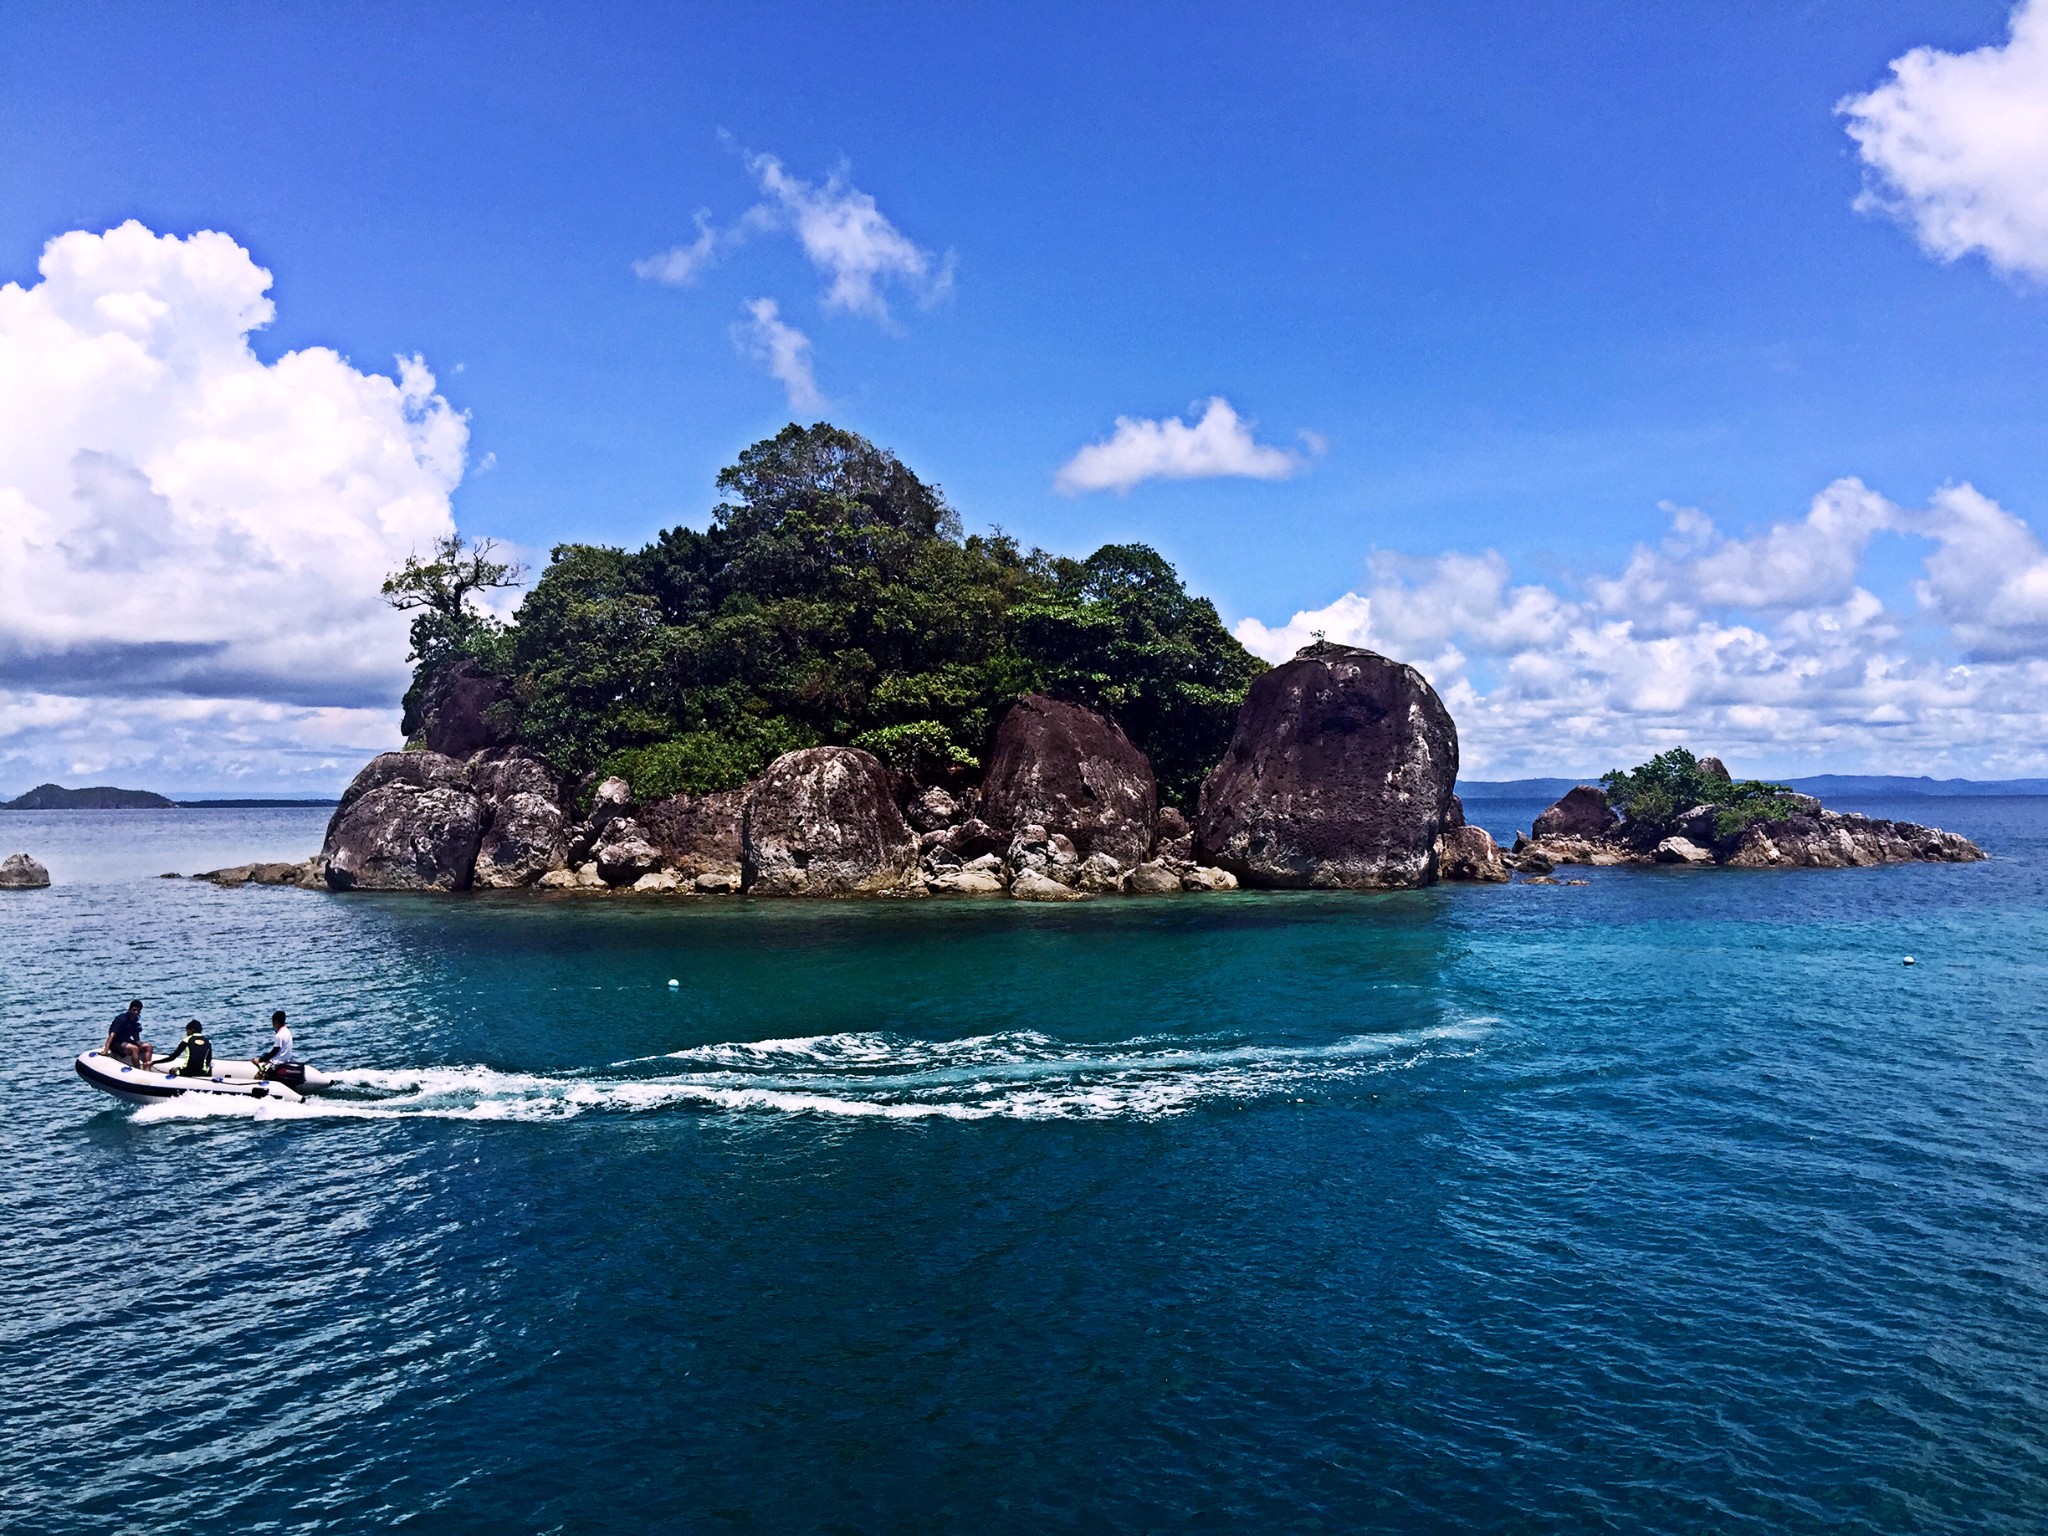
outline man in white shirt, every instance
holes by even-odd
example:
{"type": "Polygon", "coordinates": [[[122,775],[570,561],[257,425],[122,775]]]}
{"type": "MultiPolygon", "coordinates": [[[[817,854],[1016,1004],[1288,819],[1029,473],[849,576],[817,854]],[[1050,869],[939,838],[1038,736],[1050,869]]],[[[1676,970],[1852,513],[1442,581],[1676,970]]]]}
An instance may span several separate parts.
{"type": "Polygon", "coordinates": [[[273,1044],[254,1058],[259,1077],[280,1082],[295,1089],[303,1085],[304,1067],[296,1055],[292,1033],[288,1027],[285,1013],[280,1010],[273,1013],[271,1022],[274,1033],[273,1044]]]}

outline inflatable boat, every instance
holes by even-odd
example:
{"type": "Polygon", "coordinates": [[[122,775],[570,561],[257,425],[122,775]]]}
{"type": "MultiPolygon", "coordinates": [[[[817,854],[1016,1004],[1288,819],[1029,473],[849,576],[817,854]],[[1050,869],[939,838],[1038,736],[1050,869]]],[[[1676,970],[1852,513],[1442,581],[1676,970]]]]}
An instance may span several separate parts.
{"type": "Polygon", "coordinates": [[[76,1074],[89,1085],[131,1102],[147,1102],[189,1095],[222,1095],[293,1103],[302,1102],[304,1091],[331,1085],[333,1078],[315,1068],[305,1067],[303,1082],[298,1088],[260,1078],[252,1061],[216,1061],[208,1076],[187,1076],[157,1068],[138,1068],[93,1049],[76,1058],[76,1074]]]}

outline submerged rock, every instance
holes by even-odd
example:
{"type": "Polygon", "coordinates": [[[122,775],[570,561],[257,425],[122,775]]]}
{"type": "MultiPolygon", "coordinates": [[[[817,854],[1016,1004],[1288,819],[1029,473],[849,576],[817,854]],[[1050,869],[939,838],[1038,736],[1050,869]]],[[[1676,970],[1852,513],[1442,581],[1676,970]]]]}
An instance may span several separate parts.
{"type": "Polygon", "coordinates": [[[22,890],[47,888],[51,883],[47,869],[27,853],[15,853],[0,861],[0,889],[22,890]]]}
{"type": "Polygon", "coordinates": [[[1450,808],[1458,766],[1457,732],[1447,710],[1420,672],[1364,649],[1321,643],[1255,679],[1248,693],[1230,747],[1203,786],[1194,834],[1198,855],[1256,886],[1374,889],[1423,885],[1436,878],[1436,844],[1450,808]]]}
{"type": "Polygon", "coordinates": [[[753,895],[820,896],[924,890],[917,872],[917,843],[894,802],[888,770],[871,753],[848,747],[818,747],[784,754],[750,787],[742,820],[743,888],[753,895]]]}

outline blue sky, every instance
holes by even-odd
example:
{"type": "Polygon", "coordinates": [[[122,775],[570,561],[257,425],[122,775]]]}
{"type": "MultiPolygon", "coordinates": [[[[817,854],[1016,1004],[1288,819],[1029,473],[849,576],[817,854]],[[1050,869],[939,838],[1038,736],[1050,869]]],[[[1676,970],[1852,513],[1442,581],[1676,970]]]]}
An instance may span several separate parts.
{"type": "MultiPolygon", "coordinates": [[[[1962,54],[2006,44],[2006,4],[1936,4],[1241,7],[523,7],[18,7],[0,19],[0,280],[33,291],[46,242],[135,221],[156,237],[221,231],[271,274],[275,317],[249,339],[258,364],[325,347],[367,376],[417,354],[468,439],[444,491],[458,525],[537,552],[568,538],[637,544],[667,523],[703,520],[718,467],[792,417],[791,397],[752,349],[748,303],[764,299],[806,340],[824,415],[895,449],[978,525],[1077,554],[1114,539],[1155,543],[1232,622],[1285,623],[1353,595],[1371,612],[1353,635],[1425,666],[1461,717],[1469,758],[1498,772],[1599,770],[1611,754],[1687,738],[1751,771],[2039,771],[2048,730],[1986,747],[2012,714],[1927,693],[1954,664],[2032,667],[2031,610],[1987,644],[1971,631],[1967,582],[1924,595],[1944,489],[1964,484],[2029,529],[2048,516],[2044,295],[2030,256],[1995,241],[1944,255],[1926,223],[1853,206],[1887,171],[1861,154],[1836,103],[1879,86],[1910,49],[1962,54]],[[1827,664],[1867,680],[1871,656],[1922,672],[1901,698],[1765,688],[1775,715],[1742,712],[1742,673],[1686,694],[1640,683],[1527,682],[1568,631],[1623,622],[1643,644],[1682,634],[1719,656],[1743,628],[1775,646],[1766,671],[1799,673],[1784,626],[1842,607],[1850,586],[1882,605],[1881,636],[1827,664]],[[1063,493],[1059,471],[1119,420],[1195,419],[1218,396],[1288,465],[1283,479],[1226,475],[1063,493]],[[878,281],[884,316],[827,302],[831,271],[810,259],[761,175],[764,155],[817,198],[865,196],[928,273],[878,281]],[[1694,566],[1732,562],[1848,476],[1889,505],[1861,522],[1851,579],[1758,603],[1694,566]],[[1708,596],[1654,612],[1615,597],[1639,545],[1708,596]],[[1495,563],[1494,615],[1431,625],[1395,611],[1474,600],[1445,558],[1495,563]],[[701,209],[725,244],[687,286],[637,276],[634,265],[694,239],[701,209]],[[1567,616],[1500,638],[1517,590],[1550,594],[1567,616]],[[1673,507],[1696,509],[1716,530],[1667,547],[1673,507]]],[[[0,784],[115,769],[165,782],[327,786],[394,727],[389,661],[328,691],[254,681],[250,664],[127,688],[92,669],[147,633],[69,639],[16,635],[0,719],[0,784]],[[206,711],[174,724],[164,699],[241,700],[285,709],[226,753],[206,748],[206,711]]],[[[144,444],[122,459],[186,516],[144,444]]],[[[1582,674],[1621,665],[1580,645],[1582,674]]]]}

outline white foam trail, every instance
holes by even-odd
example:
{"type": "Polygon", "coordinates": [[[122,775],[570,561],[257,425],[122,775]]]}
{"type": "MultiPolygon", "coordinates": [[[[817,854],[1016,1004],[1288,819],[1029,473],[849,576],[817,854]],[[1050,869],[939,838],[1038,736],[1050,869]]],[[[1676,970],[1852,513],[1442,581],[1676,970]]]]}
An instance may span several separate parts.
{"type": "Polygon", "coordinates": [[[1371,1074],[1411,1067],[1483,1036],[1496,1019],[1478,1019],[1399,1033],[1356,1035],[1312,1046],[1153,1035],[1102,1045],[1071,1045],[1029,1030],[937,1042],[870,1031],[709,1045],[607,1068],[605,1074],[536,1075],[473,1066],[336,1072],[338,1094],[315,1095],[298,1104],[225,1098],[174,1099],[138,1109],[137,1122],[216,1118],[557,1120],[593,1112],[640,1113],[676,1108],[893,1119],[1147,1119],[1184,1113],[1205,1103],[1329,1093],[1371,1074]],[[697,1070],[645,1076],[615,1075],[625,1067],[683,1062],[697,1070]]]}

